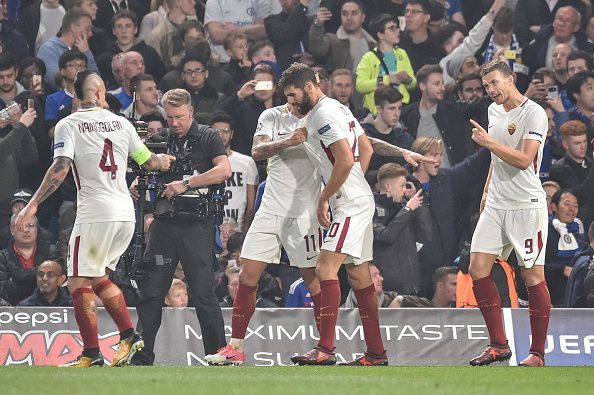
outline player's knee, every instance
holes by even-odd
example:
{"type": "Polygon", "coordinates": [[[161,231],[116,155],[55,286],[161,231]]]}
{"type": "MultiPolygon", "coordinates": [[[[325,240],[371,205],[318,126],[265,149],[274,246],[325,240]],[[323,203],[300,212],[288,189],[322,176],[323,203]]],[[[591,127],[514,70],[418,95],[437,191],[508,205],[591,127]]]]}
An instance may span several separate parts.
{"type": "Polygon", "coordinates": [[[527,287],[533,286],[545,281],[544,266],[534,266],[533,268],[527,269],[522,270],[522,276],[527,287]]]}
{"type": "Polygon", "coordinates": [[[469,275],[470,273],[472,279],[475,280],[488,276],[489,274],[484,266],[480,264],[475,262],[474,264],[472,261],[469,267],[469,275]]]}

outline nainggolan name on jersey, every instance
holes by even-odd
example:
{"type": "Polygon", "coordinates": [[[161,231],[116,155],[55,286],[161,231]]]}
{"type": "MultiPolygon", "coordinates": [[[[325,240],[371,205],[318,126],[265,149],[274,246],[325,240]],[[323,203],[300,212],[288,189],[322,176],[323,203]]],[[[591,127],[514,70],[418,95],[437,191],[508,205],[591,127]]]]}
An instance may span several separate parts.
{"type": "Polygon", "coordinates": [[[113,120],[109,122],[105,121],[82,122],[78,124],[78,129],[79,133],[86,133],[95,132],[104,133],[123,130],[123,126],[119,120],[113,120]]]}

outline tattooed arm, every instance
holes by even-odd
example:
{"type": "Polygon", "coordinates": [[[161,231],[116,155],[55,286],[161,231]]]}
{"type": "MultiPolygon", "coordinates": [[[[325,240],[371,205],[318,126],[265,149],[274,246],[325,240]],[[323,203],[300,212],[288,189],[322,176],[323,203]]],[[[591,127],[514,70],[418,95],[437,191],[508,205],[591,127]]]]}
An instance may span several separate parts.
{"type": "Polygon", "coordinates": [[[275,141],[273,141],[267,136],[262,135],[254,136],[252,150],[251,149],[252,158],[256,161],[267,159],[279,153],[289,147],[299,145],[307,139],[307,132],[305,128],[297,128],[291,136],[287,138],[275,141]]]}
{"type": "Polygon", "coordinates": [[[24,230],[24,225],[36,214],[38,206],[50,196],[61,184],[67,175],[69,171],[72,159],[62,156],[60,156],[55,158],[51,166],[47,171],[45,176],[41,184],[27,205],[18,215],[15,224],[19,229],[24,230]]]}
{"type": "Polygon", "coordinates": [[[175,160],[175,156],[164,154],[156,154],[152,153],[148,160],[141,165],[145,170],[150,171],[164,171],[162,172],[168,171],[171,165],[175,160]]]}
{"type": "Polygon", "coordinates": [[[435,163],[435,160],[424,156],[406,149],[401,148],[397,146],[390,144],[382,140],[370,137],[369,136],[369,140],[373,148],[373,154],[381,156],[401,156],[410,164],[414,166],[418,166],[418,162],[435,163]]]}

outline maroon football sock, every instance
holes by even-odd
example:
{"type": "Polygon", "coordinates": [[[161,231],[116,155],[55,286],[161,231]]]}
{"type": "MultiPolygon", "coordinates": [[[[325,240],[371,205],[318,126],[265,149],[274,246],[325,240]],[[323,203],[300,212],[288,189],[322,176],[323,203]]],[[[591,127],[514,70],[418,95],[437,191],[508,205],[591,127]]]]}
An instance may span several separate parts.
{"type": "Polygon", "coordinates": [[[72,292],[72,296],[76,322],[77,322],[83,342],[83,349],[99,349],[98,333],[97,322],[96,307],[94,303],[94,295],[92,289],[88,288],[78,288],[72,292]]]}
{"type": "Polygon", "coordinates": [[[337,280],[327,280],[323,281],[320,281],[321,292],[320,299],[320,339],[317,345],[328,351],[332,352],[334,348],[335,330],[341,295],[339,281],[337,280]]]}
{"type": "Polygon", "coordinates": [[[108,279],[107,279],[93,286],[95,292],[103,302],[104,307],[115,323],[121,335],[121,340],[125,339],[132,331],[133,326],[131,320],[124,297],[120,289],[108,279]]]}
{"type": "Polygon", "coordinates": [[[237,290],[236,297],[233,304],[232,317],[232,338],[237,339],[244,339],[250,320],[255,310],[257,286],[251,287],[243,285],[240,283],[237,290]]]}
{"type": "Polygon", "coordinates": [[[378,298],[375,292],[375,286],[372,284],[367,287],[359,290],[354,291],[358,305],[360,317],[362,322],[364,334],[368,352],[375,355],[382,355],[384,352],[384,348],[380,332],[379,321],[378,298]]]}
{"type": "Polygon", "coordinates": [[[320,311],[321,297],[321,293],[319,293],[315,295],[311,295],[311,296],[313,303],[313,308],[314,318],[316,326],[319,334],[320,330],[320,311]]]}
{"type": "Polygon", "coordinates": [[[502,346],[508,344],[504,330],[501,307],[501,299],[496,286],[490,274],[489,276],[473,281],[473,289],[475,297],[488,329],[491,344],[502,346]]]}
{"type": "Polygon", "coordinates": [[[545,280],[540,283],[527,288],[528,292],[530,322],[532,335],[532,342],[530,350],[530,353],[537,354],[544,358],[545,352],[545,344],[547,336],[547,332],[550,315],[550,296],[545,280]]]}

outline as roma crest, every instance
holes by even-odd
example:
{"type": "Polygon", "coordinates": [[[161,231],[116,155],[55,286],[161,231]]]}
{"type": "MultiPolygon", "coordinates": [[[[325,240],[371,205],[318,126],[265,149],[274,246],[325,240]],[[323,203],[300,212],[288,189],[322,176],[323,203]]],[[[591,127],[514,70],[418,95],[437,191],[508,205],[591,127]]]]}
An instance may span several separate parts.
{"type": "Polygon", "coordinates": [[[510,135],[513,135],[516,130],[517,127],[515,123],[512,123],[508,125],[507,130],[510,135]]]}

